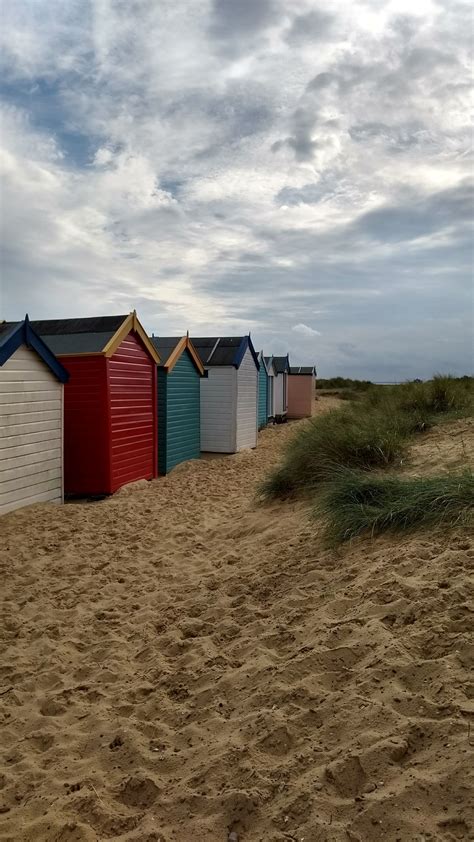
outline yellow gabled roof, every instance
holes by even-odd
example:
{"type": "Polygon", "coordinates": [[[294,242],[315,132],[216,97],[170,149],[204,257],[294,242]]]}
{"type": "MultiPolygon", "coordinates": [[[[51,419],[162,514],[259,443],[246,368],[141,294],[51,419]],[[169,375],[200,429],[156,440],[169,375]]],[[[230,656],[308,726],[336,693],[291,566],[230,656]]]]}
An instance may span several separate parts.
{"type": "Polygon", "coordinates": [[[197,352],[188,334],[179,341],[166,361],[162,363],[169,373],[172,370],[184,350],[188,350],[193,361],[201,376],[204,376],[204,368],[197,352]]]}
{"type": "Polygon", "coordinates": [[[156,364],[160,364],[161,361],[158,353],[149,339],[134,310],[125,320],[115,333],[110,339],[102,350],[101,353],[110,358],[116,351],[122,342],[131,331],[136,332],[154,360],[156,364]]]}

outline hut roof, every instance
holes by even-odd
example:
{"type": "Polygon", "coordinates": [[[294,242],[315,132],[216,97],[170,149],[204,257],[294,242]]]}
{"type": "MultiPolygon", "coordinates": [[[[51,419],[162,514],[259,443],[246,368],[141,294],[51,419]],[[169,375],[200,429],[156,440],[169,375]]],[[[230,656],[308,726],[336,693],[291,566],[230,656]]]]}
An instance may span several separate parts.
{"type": "Polygon", "coordinates": [[[291,366],[289,372],[292,375],[307,375],[305,376],[311,375],[311,376],[316,374],[316,370],[314,366],[291,366]]]}
{"type": "Polygon", "coordinates": [[[134,313],[112,316],[44,320],[40,320],[32,322],[35,331],[42,337],[53,352],[58,355],[101,354],[108,356],[112,355],[129,332],[133,329],[137,332],[155,361],[159,363],[159,358],[155,349],[149,340],[134,311],[134,313]]]}
{"type": "Polygon", "coordinates": [[[160,357],[161,361],[160,366],[171,371],[184,350],[188,350],[192,360],[200,375],[204,375],[204,369],[199,355],[192,342],[188,336],[180,337],[157,337],[151,336],[150,340],[160,357]]]}
{"type": "Polygon", "coordinates": [[[69,379],[69,375],[66,370],[56,358],[54,354],[32,327],[27,315],[23,321],[15,322],[4,322],[0,323],[0,367],[11,357],[20,346],[24,344],[29,348],[33,349],[59,380],[64,383],[69,379]]]}
{"type": "Polygon", "coordinates": [[[204,366],[212,367],[215,366],[233,366],[237,368],[240,366],[246,351],[249,348],[254,359],[257,369],[259,369],[259,365],[258,358],[249,335],[238,337],[207,337],[193,338],[192,342],[198,353],[204,366]]]}
{"type": "Polygon", "coordinates": [[[274,368],[277,374],[280,374],[285,372],[289,372],[290,368],[289,361],[289,356],[287,355],[285,356],[273,356],[273,362],[274,368]]]}

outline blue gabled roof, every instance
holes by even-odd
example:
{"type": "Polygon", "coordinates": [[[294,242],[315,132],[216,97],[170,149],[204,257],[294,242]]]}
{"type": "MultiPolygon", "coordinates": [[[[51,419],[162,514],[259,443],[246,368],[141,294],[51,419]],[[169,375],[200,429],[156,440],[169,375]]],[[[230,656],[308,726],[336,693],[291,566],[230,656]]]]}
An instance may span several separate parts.
{"type": "Polygon", "coordinates": [[[248,347],[249,348],[255,363],[257,370],[259,370],[260,366],[257,355],[249,335],[241,337],[206,337],[192,338],[192,342],[200,357],[203,365],[207,367],[222,366],[232,366],[239,368],[248,347]]]}
{"type": "Polygon", "coordinates": [[[248,348],[249,349],[254,360],[257,370],[261,369],[257,354],[254,348],[253,344],[251,340],[250,335],[243,337],[239,348],[234,360],[234,365],[238,369],[248,348]]]}
{"type": "Polygon", "coordinates": [[[64,384],[69,378],[69,374],[37,333],[33,329],[29,320],[28,315],[20,322],[6,322],[0,323],[0,367],[4,365],[20,346],[24,344],[29,348],[33,349],[59,380],[64,384]]]}

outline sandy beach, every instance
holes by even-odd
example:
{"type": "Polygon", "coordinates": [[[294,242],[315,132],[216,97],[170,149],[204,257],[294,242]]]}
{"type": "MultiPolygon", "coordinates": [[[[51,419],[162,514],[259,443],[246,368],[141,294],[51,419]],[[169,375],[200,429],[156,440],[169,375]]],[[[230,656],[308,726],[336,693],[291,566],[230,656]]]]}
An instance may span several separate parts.
{"type": "MultiPolygon", "coordinates": [[[[474,542],[461,533],[391,537],[359,541],[337,551],[322,548],[321,525],[311,521],[305,502],[256,504],[256,487],[300,422],[265,429],[256,451],[187,463],[165,478],[128,487],[103,502],[33,506],[0,519],[0,559],[3,605],[0,669],[0,839],[15,842],[89,842],[112,839],[127,842],[226,842],[232,830],[241,842],[376,842],[446,842],[473,838],[470,762],[474,740],[474,709],[469,671],[472,666],[472,578],[474,542]]],[[[474,426],[459,420],[429,433],[416,443],[404,471],[422,473],[466,464],[474,450],[474,426]]],[[[317,413],[338,402],[328,397],[316,402],[317,413]]]]}

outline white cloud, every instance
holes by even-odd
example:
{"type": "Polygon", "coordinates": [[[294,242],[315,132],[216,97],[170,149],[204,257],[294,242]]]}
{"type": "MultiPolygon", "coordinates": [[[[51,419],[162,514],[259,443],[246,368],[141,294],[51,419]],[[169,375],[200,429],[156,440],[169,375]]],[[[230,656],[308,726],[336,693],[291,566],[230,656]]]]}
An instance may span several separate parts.
{"type": "Polygon", "coordinates": [[[321,334],[320,332],[314,329],[303,323],[299,323],[292,327],[292,331],[304,337],[309,337],[320,336],[321,334]]]}
{"type": "Polygon", "coordinates": [[[455,197],[471,169],[467,120],[469,29],[467,6],[426,2],[412,14],[410,3],[357,1],[349,11],[341,0],[331,6],[332,21],[310,0],[286,4],[266,1],[256,28],[254,3],[245,4],[249,17],[236,29],[233,3],[217,3],[218,22],[200,0],[180,4],[147,0],[125,4],[94,0],[85,7],[81,0],[27,0],[5,5],[2,23],[6,104],[2,112],[4,179],[1,197],[4,250],[0,314],[13,318],[27,311],[37,317],[117,312],[136,307],[147,326],[156,332],[252,330],[258,345],[282,353],[290,347],[295,364],[307,362],[308,340],[321,335],[304,321],[316,312],[324,339],[318,342],[318,370],[328,373],[360,365],[362,375],[394,354],[388,338],[394,316],[403,305],[405,332],[397,363],[404,377],[421,364],[418,352],[433,337],[427,367],[463,370],[469,338],[462,315],[469,305],[469,272],[462,202],[455,197]],[[438,354],[439,334],[452,339],[453,356],[448,360],[438,354]],[[367,358],[362,350],[377,344],[377,360],[367,358]],[[341,341],[358,349],[351,357],[341,352],[341,341]],[[441,193],[451,190],[448,214],[441,193]],[[411,219],[421,234],[410,239],[411,219]]]}

